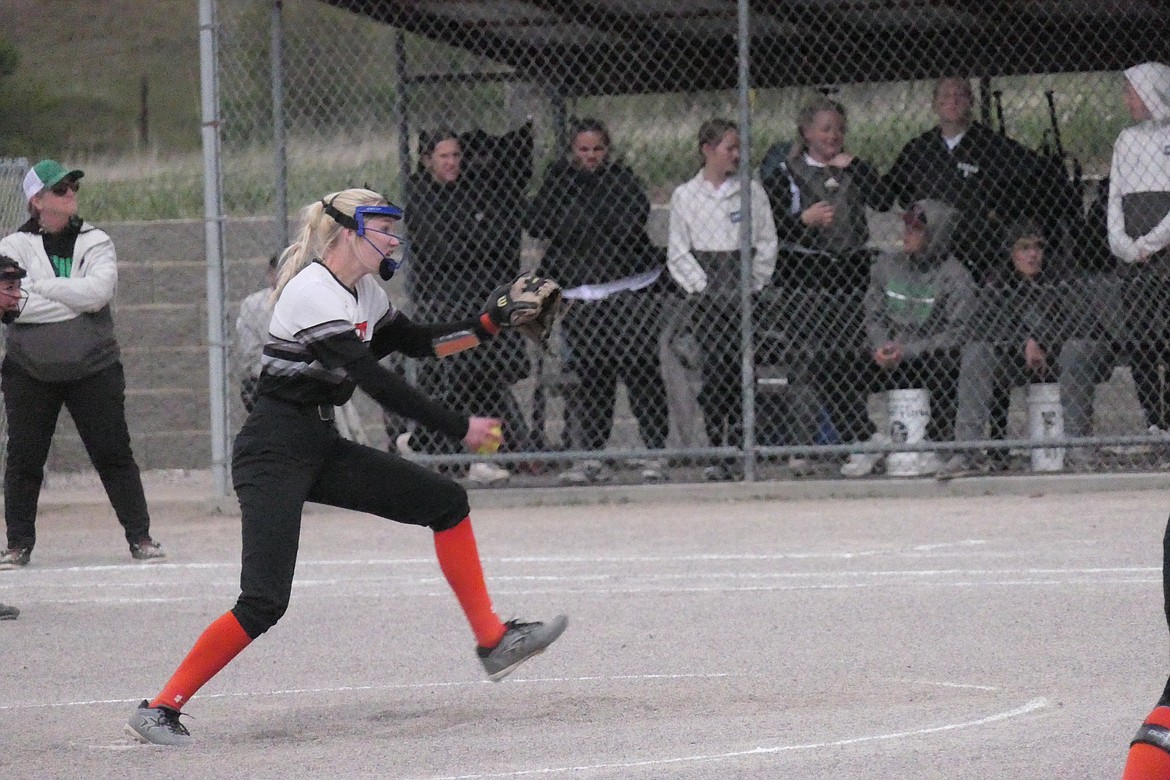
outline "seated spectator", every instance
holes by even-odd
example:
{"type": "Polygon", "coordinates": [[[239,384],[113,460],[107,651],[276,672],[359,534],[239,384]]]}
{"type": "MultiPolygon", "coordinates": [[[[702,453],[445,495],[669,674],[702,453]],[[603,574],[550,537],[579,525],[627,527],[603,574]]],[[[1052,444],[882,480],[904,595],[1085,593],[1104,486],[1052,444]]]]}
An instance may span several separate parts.
{"type": "MultiPolygon", "coordinates": [[[[978,326],[971,330],[977,336],[962,347],[955,429],[955,441],[973,441],[985,438],[995,389],[1006,389],[1030,383],[1051,382],[1070,371],[1077,375],[1084,370],[1085,341],[1069,342],[1078,314],[1077,307],[1082,303],[1065,274],[1046,257],[1046,233],[1037,223],[1026,219],[1014,223],[1005,237],[1004,250],[1009,259],[1000,267],[991,270],[977,317],[978,326]]],[[[952,455],[943,466],[942,473],[957,473],[981,465],[976,453],[965,451],[952,455]]],[[[1066,413],[1066,423],[1078,429],[1082,410],[1065,399],[1071,413],[1066,413]]]]}
{"type": "MultiPolygon", "coordinates": [[[[725,119],[712,119],[700,126],[698,142],[702,166],[695,176],[675,189],[671,198],[667,266],[672,277],[693,304],[694,332],[700,348],[702,384],[698,399],[709,443],[714,447],[741,447],[743,432],[741,373],[742,283],[758,293],[770,280],[775,267],[777,244],[775,226],[765,191],[757,180],[750,183],[753,260],[750,279],[740,280],[740,223],[743,219],[739,173],[740,146],[737,124],[725,119]]],[[[710,466],[703,474],[709,480],[739,479],[735,458],[710,466]]]]}
{"type": "MultiPolygon", "coordinates": [[[[618,380],[625,385],[631,409],[647,449],[663,449],[669,430],[667,396],[658,353],[660,279],[663,275],[665,256],[651,244],[646,228],[651,205],[642,185],[630,168],[614,159],[607,127],[595,118],[577,121],[571,130],[569,158],[553,162],[531,207],[527,230],[532,236],[549,241],[541,266],[542,273],[556,279],[564,289],[564,298],[573,302],[564,315],[563,330],[568,365],[580,382],[565,398],[570,447],[596,452],[604,448],[612,432],[618,380]]],[[[560,475],[560,482],[576,484],[607,481],[612,475],[601,460],[589,459],[574,464],[560,475]]],[[[647,481],[663,481],[666,463],[652,458],[642,465],[642,478],[647,481]]]]}
{"type": "MultiPolygon", "coordinates": [[[[955,210],[937,201],[927,200],[913,204],[903,216],[903,251],[880,254],[874,265],[864,303],[866,350],[853,353],[850,365],[829,367],[816,363],[816,380],[843,441],[888,443],[890,438],[877,432],[867,413],[868,393],[893,389],[928,389],[931,397],[931,419],[927,426],[927,439],[944,442],[952,437],[955,409],[955,389],[960,367],[960,348],[966,336],[974,306],[974,287],[970,273],[952,256],[950,238],[955,210]]],[[[881,453],[853,453],[841,468],[842,476],[855,477],[871,474],[883,460],[881,453]]]]}
{"type": "MultiPolygon", "coordinates": [[[[499,184],[491,178],[492,166],[474,172],[464,169],[460,137],[448,130],[419,134],[420,170],[409,178],[406,217],[409,232],[411,259],[405,264],[407,291],[416,306],[414,317],[427,321],[457,320],[476,310],[485,293],[519,272],[522,223],[499,184]]],[[[487,344],[438,360],[420,361],[418,383],[423,392],[446,406],[474,415],[503,419],[505,443],[526,442],[530,436],[527,423],[510,386],[530,373],[530,364],[521,335],[504,332],[487,344]]],[[[412,433],[395,436],[395,445],[401,452],[418,451],[437,454],[458,453],[461,443],[442,433],[418,427],[412,433]]],[[[506,481],[511,473],[502,466],[479,461],[468,468],[468,478],[474,483],[489,484],[506,481]]]]}
{"type": "MultiPolygon", "coordinates": [[[[866,246],[869,236],[866,206],[887,211],[891,201],[873,166],[845,151],[847,124],[845,107],[828,97],[818,96],[809,101],[798,114],[795,143],[785,145],[787,152],[772,165],[760,167],[767,172],[763,184],[771,203],[780,245],[774,281],[781,298],[779,304],[791,350],[799,355],[794,362],[804,365],[820,360],[838,368],[850,363],[839,356],[855,352],[863,346],[862,303],[875,252],[866,246]]],[[[809,441],[793,441],[788,443],[809,444],[817,426],[815,405],[812,420],[792,420],[788,426],[796,433],[809,435],[809,441]]],[[[826,377],[835,385],[840,378],[826,377]]],[[[798,409],[790,409],[789,414],[801,414],[798,409]]]]}

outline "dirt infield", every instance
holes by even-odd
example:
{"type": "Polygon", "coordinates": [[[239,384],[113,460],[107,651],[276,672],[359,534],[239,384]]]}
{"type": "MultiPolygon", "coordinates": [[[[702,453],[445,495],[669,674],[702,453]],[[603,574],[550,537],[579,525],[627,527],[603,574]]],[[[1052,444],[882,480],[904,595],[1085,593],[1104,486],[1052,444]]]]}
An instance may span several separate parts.
{"type": "Polygon", "coordinates": [[[194,502],[154,502],[155,532],[172,556],[165,565],[132,565],[109,508],[100,504],[52,504],[43,511],[31,567],[0,574],[0,599],[24,610],[17,622],[0,623],[0,775],[7,777],[380,778],[584,777],[589,778],[1119,778],[1129,739],[1165,683],[1168,649],[1160,586],[1161,543],[1170,497],[1162,490],[1090,494],[644,504],[481,509],[474,516],[490,588],[503,617],[570,615],[569,631],[551,650],[498,685],[485,682],[472,652],[472,639],[436,566],[427,532],[313,506],[305,519],[295,594],[287,617],[195,696],[185,720],[198,742],[187,750],[140,746],[122,734],[122,725],[136,701],[154,694],[205,625],[233,604],[238,574],[239,518],[208,514],[194,502]]]}

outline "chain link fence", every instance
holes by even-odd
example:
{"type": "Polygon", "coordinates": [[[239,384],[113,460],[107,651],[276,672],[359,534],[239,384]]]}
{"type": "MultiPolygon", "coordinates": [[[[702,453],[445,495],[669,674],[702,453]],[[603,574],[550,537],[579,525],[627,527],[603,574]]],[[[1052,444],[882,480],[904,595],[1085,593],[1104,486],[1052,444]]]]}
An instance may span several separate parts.
{"type": "MultiPolygon", "coordinates": [[[[869,4],[825,3],[837,12],[766,4],[701,1],[678,3],[400,3],[366,4],[217,0],[225,211],[279,216],[347,186],[368,185],[406,207],[410,257],[388,289],[395,304],[417,321],[444,321],[476,314],[494,286],[535,267],[561,282],[571,304],[545,350],[511,336],[449,359],[390,363],[447,406],[504,419],[507,445],[496,459],[474,461],[455,443],[359,401],[349,425],[369,440],[483,484],[590,484],[619,481],[866,476],[1162,468],[1170,457],[1170,254],[1169,77],[1157,67],[1123,79],[1122,68],[1167,57],[1166,43],[1146,33],[1170,21],[1159,4],[1130,3],[1117,22],[1084,3],[1001,4],[986,12],[948,3],[869,4]],[[751,33],[748,63],[735,58],[739,23],[751,33]],[[1136,104],[1124,85],[1137,80],[1136,104]]],[[[237,347],[231,357],[236,382],[255,374],[255,353],[237,347]]],[[[233,314],[249,290],[229,290],[233,314]]],[[[261,268],[267,257],[228,259],[261,268]]]]}

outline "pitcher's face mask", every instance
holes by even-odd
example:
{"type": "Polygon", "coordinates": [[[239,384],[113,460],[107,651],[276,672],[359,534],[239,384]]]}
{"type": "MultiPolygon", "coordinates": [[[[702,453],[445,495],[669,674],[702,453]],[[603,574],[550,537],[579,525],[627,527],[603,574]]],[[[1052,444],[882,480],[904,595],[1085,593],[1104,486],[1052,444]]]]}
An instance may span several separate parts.
{"type": "Polygon", "coordinates": [[[20,279],[7,278],[0,273],[0,323],[9,324],[15,321],[19,316],[28,300],[28,294],[22,290],[20,279]]]}
{"type": "Polygon", "coordinates": [[[389,281],[401,265],[403,261],[392,256],[399,247],[405,248],[407,242],[401,235],[388,231],[380,230],[367,223],[374,218],[384,218],[392,220],[400,220],[403,215],[402,209],[392,204],[358,206],[353,217],[342,212],[333,205],[332,201],[327,202],[323,200],[322,204],[326,213],[335,221],[344,227],[355,231],[356,235],[366,241],[380,255],[379,274],[383,280],[389,281]],[[368,233],[390,236],[396,243],[387,251],[383,251],[369,238],[368,233]]]}

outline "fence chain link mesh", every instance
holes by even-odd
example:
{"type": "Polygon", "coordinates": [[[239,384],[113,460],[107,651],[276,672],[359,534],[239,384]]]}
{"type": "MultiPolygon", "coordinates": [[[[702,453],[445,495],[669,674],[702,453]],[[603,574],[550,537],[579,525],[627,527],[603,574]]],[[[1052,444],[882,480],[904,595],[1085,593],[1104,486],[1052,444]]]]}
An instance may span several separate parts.
{"type": "MultiPolygon", "coordinates": [[[[219,0],[220,79],[226,208],[230,214],[271,214],[274,207],[273,84],[279,75],[288,204],[294,209],[344,187],[368,185],[407,208],[408,260],[387,290],[398,307],[420,322],[474,316],[495,286],[530,268],[559,280],[571,304],[544,351],[508,334],[481,348],[440,361],[390,361],[428,393],[451,407],[505,420],[504,456],[472,466],[457,444],[359,400],[350,426],[371,441],[481,483],[559,484],[743,478],[745,442],[754,442],[759,478],[956,475],[1039,470],[1144,470],[1166,467],[1170,453],[1170,253],[1170,160],[1164,153],[1170,82],[1157,70],[1138,91],[1161,130],[1131,114],[1120,69],[1069,68],[1086,51],[1135,45],[1078,16],[1087,4],[1031,3],[1030,14],[1064,32],[1019,62],[992,61],[979,47],[995,36],[1027,36],[1024,17],[1006,14],[997,28],[957,49],[945,26],[975,12],[970,4],[898,3],[899,25],[922,4],[921,35],[882,34],[883,18],[864,31],[850,13],[881,15],[876,3],[837,3],[838,14],[751,3],[750,183],[740,179],[735,2],[338,3],[219,0]],[[751,258],[741,259],[744,185],[750,189],[751,258]],[[784,49],[781,31],[808,28],[808,44],[784,49]],[[751,374],[741,375],[743,327],[751,328],[751,374]],[[548,47],[554,28],[567,45],[548,47]]],[[[237,348],[233,361],[240,382],[255,371],[255,354],[237,348]]],[[[1166,57],[1164,49],[1133,52],[1130,64],[1166,57]]],[[[233,259],[260,271],[267,257],[233,259]]],[[[231,290],[234,304],[253,290],[231,290]]]]}

